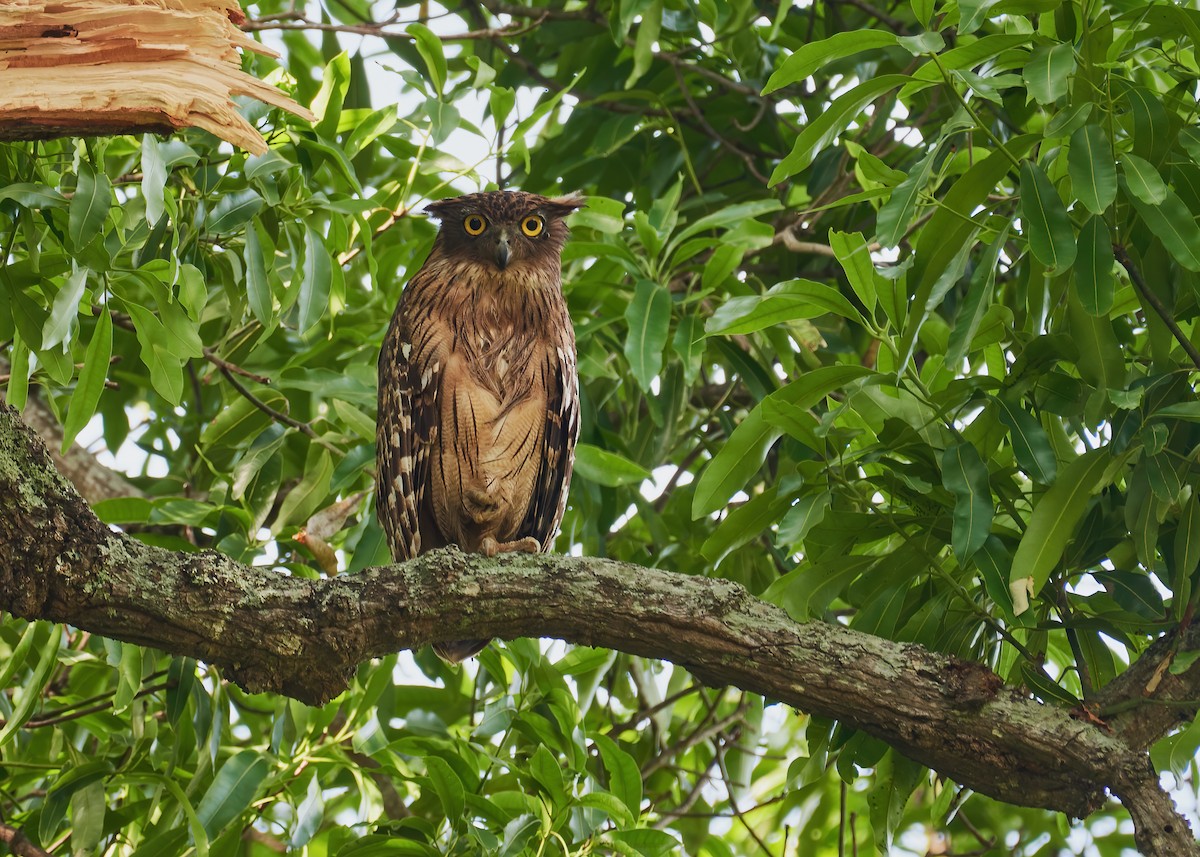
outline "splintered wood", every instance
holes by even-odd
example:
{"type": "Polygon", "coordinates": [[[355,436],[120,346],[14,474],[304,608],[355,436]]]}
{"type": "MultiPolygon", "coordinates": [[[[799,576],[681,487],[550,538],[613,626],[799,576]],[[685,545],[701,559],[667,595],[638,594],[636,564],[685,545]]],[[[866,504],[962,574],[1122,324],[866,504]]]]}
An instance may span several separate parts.
{"type": "Polygon", "coordinates": [[[277,55],[237,28],[245,19],[237,0],[0,0],[0,140],[43,139],[67,135],[90,136],[156,131],[165,133],[196,125],[249,152],[263,154],[268,148],[258,131],[238,113],[231,95],[247,95],[312,121],[312,114],[275,88],[242,71],[238,48],[269,56],[277,55]]]}

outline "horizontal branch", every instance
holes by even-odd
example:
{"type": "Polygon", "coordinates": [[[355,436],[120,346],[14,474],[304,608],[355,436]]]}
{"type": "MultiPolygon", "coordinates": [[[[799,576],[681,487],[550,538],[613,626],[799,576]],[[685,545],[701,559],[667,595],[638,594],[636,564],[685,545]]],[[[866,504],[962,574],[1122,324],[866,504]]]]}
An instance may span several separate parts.
{"type": "MultiPolygon", "coordinates": [[[[820,622],[800,624],[730,581],[682,575],[604,559],[515,554],[490,559],[451,549],[433,552],[406,563],[323,580],[302,579],[244,565],[213,551],[185,555],[146,545],[104,526],[52,467],[40,441],[5,406],[0,408],[0,607],[24,618],[64,622],[102,635],[195,657],[220,667],[247,690],[279,692],[318,705],[344,690],[359,662],[435,641],[483,637],[545,636],[672,661],[712,686],[735,686],[867,732],[963,785],[1006,802],[1086,816],[1104,802],[1108,785],[1140,805],[1130,808],[1135,818],[1163,822],[1163,798],[1144,755],[1062,708],[1040,704],[978,664],[820,622]]],[[[1170,850],[1147,854],[1200,855],[1183,819],[1172,813],[1170,850]]]]}

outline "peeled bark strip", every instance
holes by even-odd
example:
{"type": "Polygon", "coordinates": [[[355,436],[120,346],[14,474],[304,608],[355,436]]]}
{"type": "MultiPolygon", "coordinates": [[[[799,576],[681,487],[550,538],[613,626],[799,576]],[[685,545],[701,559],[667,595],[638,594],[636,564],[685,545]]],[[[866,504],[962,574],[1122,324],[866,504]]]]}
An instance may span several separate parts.
{"type": "Polygon", "coordinates": [[[245,19],[237,0],[13,0],[0,4],[0,78],[5,82],[0,98],[0,140],[44,139],[57,136],[167,132],[190,126],[200,127],[255,155],[268,151],[261,135],[238,112],[230,95],[247,95],[312,121],[313,115],[281,92],[241,70],[239,48],[270,56],[276,55],[237,28],[245,19]]]}
{"type": "Polygon", "coordinates": [[[729,581],[676,574],[603,559],[517,554],[492,559],[451,550],[432,552],[410,562],[331,579],[307,580],[242,565],[213,551],[185,555],[148,546],[103,525],[51,464],[44,446],[9,407],[0,405],[0,607],[27,619],[47,619],[216,664],[249,691],[275,691],[318,705],[344,690],[358,662],[434,641],[479,637],[547,636],[673,661],[714,686],[733,685],[863,730],[967,787],[1006,802],[1086,816],[1107,801],[1107,788],[1124,798],[1135,822],[1139,847],[1149,857],[1198,857],[1200,848],[1158,784],[1146,754],[1063,708],[1040,704],[978,664],[820,622],[801,624],[729,581]]]}

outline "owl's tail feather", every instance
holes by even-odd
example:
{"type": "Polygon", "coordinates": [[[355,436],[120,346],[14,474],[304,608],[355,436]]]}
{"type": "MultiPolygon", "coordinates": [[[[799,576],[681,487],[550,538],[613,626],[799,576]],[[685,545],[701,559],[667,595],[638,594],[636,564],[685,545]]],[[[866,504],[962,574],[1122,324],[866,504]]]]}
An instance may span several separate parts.
{"type": "Polygon", "coordinates": [[[468,658],[476,655],[486,647],[491,640],[473,640],[455,641],[431,644],[434,652],[442,659],[452,664],[457,664],[468,658]]]}

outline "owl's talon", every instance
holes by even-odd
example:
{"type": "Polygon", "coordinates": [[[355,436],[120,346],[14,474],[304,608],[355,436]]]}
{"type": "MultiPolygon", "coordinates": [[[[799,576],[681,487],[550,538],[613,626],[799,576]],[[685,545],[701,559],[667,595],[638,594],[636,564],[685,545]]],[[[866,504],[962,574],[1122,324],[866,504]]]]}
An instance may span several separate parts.
{"type": "Polygon", "coordinates": [[[520,552],[537,553],[541,552],[541,544],[534,537],[527,537],[511,542],[498,542],[493,536],[487,536],[481,541],[480,550],[486,557],[495,557],[498,553],[513,552],[520,552]]]}

